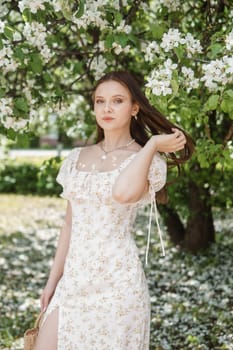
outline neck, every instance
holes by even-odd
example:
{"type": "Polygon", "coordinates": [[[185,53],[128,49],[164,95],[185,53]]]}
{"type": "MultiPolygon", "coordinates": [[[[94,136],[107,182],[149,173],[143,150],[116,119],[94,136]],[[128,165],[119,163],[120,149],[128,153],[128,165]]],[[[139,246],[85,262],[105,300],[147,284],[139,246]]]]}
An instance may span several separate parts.
{"type": "Polygon", "coordinates": [[[123,133],[122,134],[122,129],[120,133],[115,132],[105,131],[104,134],[104,138],[103,142],[106,150],[111,150],[118,147],[122,147],[124,146],[132,140],[129,130],[128,130],[123,133]]]}

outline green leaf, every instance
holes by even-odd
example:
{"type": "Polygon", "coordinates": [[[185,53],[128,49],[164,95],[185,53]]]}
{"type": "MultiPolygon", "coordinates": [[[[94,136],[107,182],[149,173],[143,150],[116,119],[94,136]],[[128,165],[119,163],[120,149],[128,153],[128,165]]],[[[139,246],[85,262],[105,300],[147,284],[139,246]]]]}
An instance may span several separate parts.
{"type": "Polygon", "coordinates": [[[232,114],[233,110],[233,90],[226,90],[224,94],[223,99],[220,106],[223,112],[230,114],[232,114]]]}
{"type": "Polygon", "coordinates": [[[82,17],[84,13],[85,7],[85,0],[81,0],[79,1],[79,5],[78,9],[75,14],[75,17],[78,18],[82,17]]]}
{"type": "Polygon", "coordinates": [[[131,33],[128,35],[128,41],[132,42],[135,46],[137,45],[138,41],[137,37],[131,33]]]}
{"type": "Polygon", "coordinates": [[[2,41],[2,37],[0,35],[0,50],[2,50],[4,46],[2,41]]]}
{"type": "Polygon", "coordinates": [[[217,107],[219,99],[219,95],[215,94],[216,95],[211,95],[208,99],[206,103],[204,105],[204,111],[206,111],[215,110],[217,107]]]}
{"type": "Polygon", "coordinates": [[[225,92],[225,96],[226,95],[233,99],[233,90],[226,90],[225,92]]]}
{"type": "Polygon", "coordinates": [[[201,168],[208,168],[209,166],[209,161],[207,159],[205,154],[203,153],[198,153],[197,156],[198,160],[200,164],[201,168]]]}
{"type": "Polygon", "coordinates": [[[15,131],[11,128],[9,129],[7,129],[6,135],[7,133],[7,138],[11,140],[16,140],[17,136],[17,132],[15,131]]]}
{"type": "Polygon", "coordinates": [[[210,46],[210,50],[207,54],[207,57],[210,58],[215,58],[220,52],[221,54],[223,50],[223,46],[221,44],[217,43],[214,44],[210,46]]]}
{"type": "Polygon", "coordinates": [[[39,54],[37,53],[35,53],[31,55],[31,60],[29,64],[29,65],[31,69],[34,73],[39,73],[39,75],[42,71],[43,67],[41,58],[39,54]]]}
{"type": "Polygon", "coordinates": [[[50,83],[51,81],[52,83],[52,78],[50,74],[48,72],[44,72],[43,74],[43,78],[45,81],[50,83]]]}
{"type": "Polygon", "coordinates": [[[128,35],[123,33],[120,34],[116,36],[115,37],[115,41],[121,45],[123,47],[125,47],[127,45],[128,41],[128,35]]]}
{"type": "Polygon", "coordinates": [[[4,34],[7,39],[12,40],[13,38],[14,29],[9,26],[5,26],[4,29],[4,34]]]}
{"type": "Polygon", "coordinates": [[[178,81],[176,79],[172,79],[170,83],[171,83],[171,86],[173,91],[173,95],[176,95],[178,93],[179,87],[178,81]]]}
{"type": "Polygon", "coordinates": [[[192,114],[191,110],[189,110],[191,109],[185,106],[182,106],[180,109],[179,113],[182,118],[186,119],[186,120],[191,118],[192,114]]]}
{"type": "Polygon", "coordinates": [[[14,56],[20,59],[21,61],[24,60],[24,59],[26,56],[23,52],[21,48],[20,47],[16,47],[14,50],[14,56]]]}
{"type": "Polygon", "coordinates": [[[153,40],[160,40],[165,32],[166,32],[167,28],[167,26],[163,23],[154,23],[156,24],[152,24],[150,28],[151,31],[153,36],[153,40]]]}
{"type": "Polygon", "coordinates": [[[120,12],[116,12],[114,15],[114,18],[117,26],[118,25],[122,22],[122,16],[120,12]]]}
{"type": "Polygon", "coordinates": [[[31,23],[32,21],[32,15],[29,9],[27,8],[23,11],[22,16],[24,21],[27,22],[31,23]]]}
{"type": "Polygon", "coordinates": [[[58,84],[55,88],[55,93],[57,97],[61,97],[64,96],[64,92],[63,91],[59,85],[58,84]]]}
{"type": "Polygon", "coordinates": [[[174,48],[174,51],[176,55],[179,60],[179,61],[183,58],[185,53],[185,49],[180,45],[179,46],[174,48]]]}
{"type": "Polygon", "coordinates": [[[20,98],[16,98],[14,102],[14,106],[19,110],[23,112],[26,112],[27,113],[29,109],[28,106],[27,100],[25,98],[21,97],[20,98]]]}
{"type": "Polygon", "coordinates": [[[0,89],[0,98],[4,97],[5,95],[5,89],[1,88],[0,89]]]}
{"type": "Polygon", "coordinates": [[[83,66],[83,64],[80,60],[79,62],[75,62],[73,69],[73,72],[74,74],[81,73],[83,66]]]}
{"type": "Polygon", "coordinates": [[[233,121],[233,109],[230,113],[229,111],[229,115],[230,119],[232,119],[233,121]]]}
{"type": "Polygon", "coordinates": [[[105,40],[105,46],[107,49],[112,48],[112,45],[115,40],[114,35],[112,34],[108,34],[105,40]]]}

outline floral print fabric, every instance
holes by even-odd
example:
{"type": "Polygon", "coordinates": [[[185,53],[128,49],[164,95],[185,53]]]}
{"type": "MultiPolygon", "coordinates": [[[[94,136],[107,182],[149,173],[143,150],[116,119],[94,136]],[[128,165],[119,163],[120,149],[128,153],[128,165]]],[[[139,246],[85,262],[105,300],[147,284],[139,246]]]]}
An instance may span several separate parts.
{"type": "Polygon", "coordinates": [[[150,203],[151,199],[160,188],[164,186],[166,179],[166,163],[157,153],[153,158],[148,176],[150,184],[150,190],[139,202],[127,204],[121,204],[112,199],[112,185],[121,171],[132,160],[135,154],[131,155],[116,169],[104,172],[92,171],[79,171],[76,166],[81,148],[75,148],[63,162],[56,180],[63,186],[62,197],[70,201],[72,209],[72,230],[70,244],[64,267],[64,273],[58,284],[53,297],[45,313],[44,322],[49,314],[58,307],[59,313],[58,340],[58,350],[149,350],[150,318],[150,298],[147,283],[137,247],[132,234],[133,226],[139,206],[150,203]]]}

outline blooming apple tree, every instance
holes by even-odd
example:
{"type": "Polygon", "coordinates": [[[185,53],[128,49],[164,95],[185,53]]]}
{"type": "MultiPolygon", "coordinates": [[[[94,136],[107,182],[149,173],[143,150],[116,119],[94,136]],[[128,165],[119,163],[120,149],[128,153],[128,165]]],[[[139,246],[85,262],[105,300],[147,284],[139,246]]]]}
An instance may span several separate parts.
{"type": "MultiPolygon", "coordinates": [[[[18,1],[0,0],[0,132],[12,138],[19,134],[36,133],[47,126],[49,115],[55,115],[59,128],[69,136],[78,138],[91,136],[94,129],[94,121],[90,106],[91,92],[94,81],[107,71],[118,69],[125,69],[137,74],[151,103],[171,120],[191,133],[196,143],[196,152],[190,165],[188,188],[197,201],[188,208],[191,213],[201,198],[205,198],[206,202],[202,210],[209,212],[211,222],[211,213],[207,203],[212,190],[210,178],[218,167],[228,166],[232,160],[233,108],[233,6],[229,0],[191,0],[187,1],[179,0],[82,0],[78,1],[64,0],[22,0],[18,1]],[[196,176],[203,168],[202,175],[196,176]]],[[[207,225],[207,231],[213,231],[212,225],[207,225]]],[[[178,198],[176,194],[172,194],[172,198],[178,198]]]]}

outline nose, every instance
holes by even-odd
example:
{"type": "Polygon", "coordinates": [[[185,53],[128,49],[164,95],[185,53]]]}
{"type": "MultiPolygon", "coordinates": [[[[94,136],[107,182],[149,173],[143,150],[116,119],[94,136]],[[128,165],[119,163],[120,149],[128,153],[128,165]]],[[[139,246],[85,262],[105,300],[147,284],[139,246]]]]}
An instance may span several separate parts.
{"type": "Polygon", "coordinates": [[[106,101],[105,105],[104,106],[104,111],[107,112],[111,112],[112,110],[112,108],[111,103],[106,101]]]}

